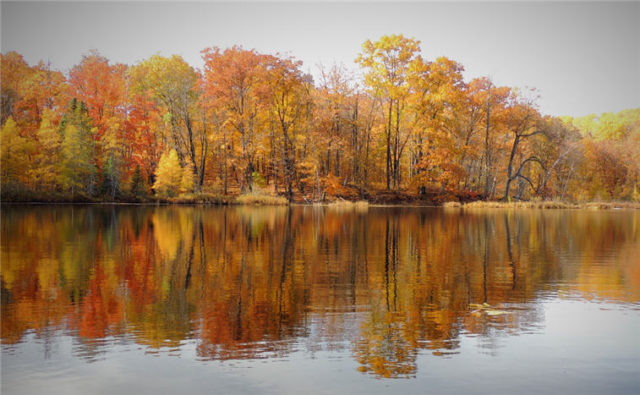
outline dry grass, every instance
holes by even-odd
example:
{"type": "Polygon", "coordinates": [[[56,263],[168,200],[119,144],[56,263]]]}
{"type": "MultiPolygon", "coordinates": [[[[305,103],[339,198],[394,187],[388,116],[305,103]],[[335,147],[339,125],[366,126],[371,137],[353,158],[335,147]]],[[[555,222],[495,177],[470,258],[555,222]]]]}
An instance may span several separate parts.
{"type": "Polygon", "coordinates": [[[514,209],[518,208],[535,209],[569,209],[580,208],[580,206],[568,203],[553,201],[528,201],[508,202],[486,201],[477,201],[464,204],[463,208],[501,208],[514,209]]]}
{"type": "Polygon", "coordinates": [[[584,203],[581,207],[588,209],[597,210],[618,209],[622,208],[631,209],[640,209],[640,202],[592,202],[588,203],[584,203]]]}
{"type": "Polygon", "coordinates": [[[201,204],[224,205],[230,204],[232,202],[232,198],[229,196],[219,195],[208,193],[190,193],[186,194],[182,194],[176,197],[170,198],[158,199],[159,202],[163,202],[177,204],[201,204]]]}
{"type": "MultiPolygon", "coordinates": [[[[555,201],[528,201],[508,202],[486,201],[474,201],[461,206],[466,209],[482,208],[531,209],[580,209],[603,210],[617,208],[640,209],[640,203],[628,202],[593,202],[582,204],[577,204],[555,201]]],[[[450,207],[459,207],[454,205],[449,206],[450,207]]]]}
{"type": "Polygon", "coordinates": [[[264,193],[248,193],[239,196],[233,201],[237,204],[246,205],[286,205],[290,202],[285,198],[286,197],[269,195],[264,193]]]}
{"type": "Polygon", "coordinates": [[[462,206],[463,205],[459,202],[453,201],[448,201],[450,202],[446,202],[441,205],[445,208],[461,208],[462,206]]]}

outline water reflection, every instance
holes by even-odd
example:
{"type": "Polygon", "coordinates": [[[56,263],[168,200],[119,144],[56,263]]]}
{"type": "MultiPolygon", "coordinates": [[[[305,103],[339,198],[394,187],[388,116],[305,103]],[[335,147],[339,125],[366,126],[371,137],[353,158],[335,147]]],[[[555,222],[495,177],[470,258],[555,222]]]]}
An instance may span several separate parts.
{"type": "Polygon", "coordinates": [[[637,307],[640,300],[640,219],[637,212],[535,211],[475,211],[469,212],[408,208],[371,208],[367,211],[337,210],[314,207],[273,208],[117,207],[9,207],[3,208],[1,268],[2,315],[1,332],[3,351],[33,335],[44,344],[46,358],[60,333],[73,336],[75,355],[90,361],[102,358],[114,343],[131,344],[178,354],[184,342],[195,340],[198,358],[208,360],[282,357],[302,347],[311,353],[322,349],[347,351],[359,364],[359,370],[380,377],[413,377],[417,371],[417,357],[422,351],[454,359],[464,337],[477,337],[487,353],[499,353],[500,337],[536,331],[545,325],[541,302],[550,298],[569,297],[637,307]]]}

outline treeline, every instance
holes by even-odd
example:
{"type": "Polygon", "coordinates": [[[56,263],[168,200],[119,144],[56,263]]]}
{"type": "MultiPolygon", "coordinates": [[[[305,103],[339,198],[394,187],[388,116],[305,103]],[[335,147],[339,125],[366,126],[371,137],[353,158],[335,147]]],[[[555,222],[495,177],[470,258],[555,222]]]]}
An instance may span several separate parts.
{"type": "Polygon", "coordinates": [[[1,54],[2,102],[2,196],[5,201],[56,196],[71,199],[123,200],[198,194],[233,195],[258,191],[280,194],[297,201],[318,201],[335,198],[380,200],[425,199],[433,201],[487,199],[640,200],[640,109],[575,119],[545,116],[536,109],[535,92],[497,86],[485,77],[463,81],[463,65],[444,57],[429,61],[421,57],[419,41],[396,34],[365,42],[355,61],[361,66],[362,78],[351,75],[342,65],[320,70],[318,81],[302,71],[300,62],[290,57],[261,53],[239,47],[203,49],[204,68],[195,70],[180,57],[155,55],[134,65],[112,64],[97,52],[90,52],[65,75],[42,62],[30,67],[17,52],[1,54]]]}

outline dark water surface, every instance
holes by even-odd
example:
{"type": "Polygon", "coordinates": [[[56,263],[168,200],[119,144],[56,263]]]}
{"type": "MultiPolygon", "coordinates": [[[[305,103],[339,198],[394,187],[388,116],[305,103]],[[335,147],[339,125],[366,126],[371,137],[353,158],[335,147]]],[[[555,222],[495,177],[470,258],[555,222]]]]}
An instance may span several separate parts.
{"type": "Polygon", "coordinates": [[[477,210],[467,211],[426,208],[375,208],[360,210],[314,207],[270,208],[234,207],[220,208],[127,206],[2,206],[1,283],[2,394],[177,393],[511,393],[640,393],[640,211],[477,210]]]}

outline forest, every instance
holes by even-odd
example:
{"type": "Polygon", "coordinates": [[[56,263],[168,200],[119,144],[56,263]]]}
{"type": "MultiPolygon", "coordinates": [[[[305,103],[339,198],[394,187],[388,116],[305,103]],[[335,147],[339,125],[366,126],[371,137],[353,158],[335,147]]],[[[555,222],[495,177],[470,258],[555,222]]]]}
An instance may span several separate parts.
{"type": "Polygon", "coordinates": [[[396,34],[363,43],[360,53],[354,55],[359,73],[343,65],[320,67],[315,77],[303,71],[302,63],[291,56],[262,53],[237,46],[224,49],[213,47],[202,50],[203,68],[194,68],[179,56],[154,55],[133,65],[113,64],[94,49],[65,74],[42,61],[30,66],[18,52],[1,53],[1,192],[3,201],[184,201],[194,200],[229,201],[240,195],[282,196],[290,202],[319,202],[339,199],[389,203],[420,201],[432,203],[481,200],[640,201],[640,108],[577,118],[548,116],[538,111],[536,91],[496,85],[487,76],[464,81],[462,64],[448,58],[423,59],[419,41],[396,34]]]}

